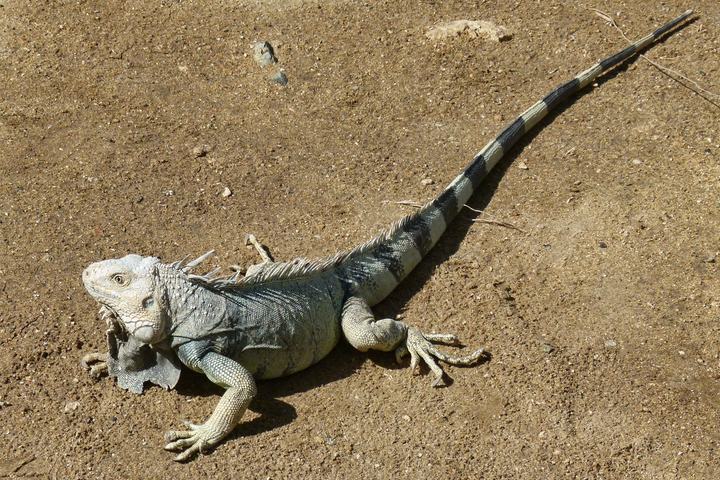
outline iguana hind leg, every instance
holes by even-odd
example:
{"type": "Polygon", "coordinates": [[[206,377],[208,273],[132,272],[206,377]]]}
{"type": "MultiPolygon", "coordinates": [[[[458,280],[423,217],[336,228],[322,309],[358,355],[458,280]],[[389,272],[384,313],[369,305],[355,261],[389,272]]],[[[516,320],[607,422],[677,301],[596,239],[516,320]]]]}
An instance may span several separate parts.
{"type": "Polygon", "coordinates": [[[360,351],[374,350],[387,351],[394,351],[398,362],[408,353],[411,358],[411,370],[415,373],[420,360],[424,361],[433,373],[434,377],[432,385],[436,387],[443,385],[443,369],[438,365],[437,360],[453,365],[470,365],[484,356],[484,349],[479,349],[469,355],[460,357],[448,355],[437,349],[431,342],[456,343],[457,339],[453,334],[424,334],[416,328],[392,319],[376,319],[366,301],[359,297],[351,297],[346,302],[343,308],[341,320],[343,332],[348,342],[360,351]]]}

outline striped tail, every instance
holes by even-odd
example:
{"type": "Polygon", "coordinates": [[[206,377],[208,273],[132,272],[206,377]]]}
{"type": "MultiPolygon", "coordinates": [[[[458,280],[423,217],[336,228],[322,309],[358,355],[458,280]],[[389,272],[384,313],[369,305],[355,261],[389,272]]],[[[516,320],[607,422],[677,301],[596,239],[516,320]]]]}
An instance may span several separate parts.
{"type": "Polygon", "coordinates": [[[402,219],[373,240],[339,257],[338,273],[348,295],[361,295],[371,306],[385,298],[410,272],[437,242],[447,227],[467,202],[485,177],[499,161],[522,137],[551,112],[606,71],[628,60],[651,44],[692,15],[692,9],[684,13],[621,51],[601,61],[555,89],[524,112],[476,155],[466,169],[448,185],[438,197],[414,213],[402,219]]]}

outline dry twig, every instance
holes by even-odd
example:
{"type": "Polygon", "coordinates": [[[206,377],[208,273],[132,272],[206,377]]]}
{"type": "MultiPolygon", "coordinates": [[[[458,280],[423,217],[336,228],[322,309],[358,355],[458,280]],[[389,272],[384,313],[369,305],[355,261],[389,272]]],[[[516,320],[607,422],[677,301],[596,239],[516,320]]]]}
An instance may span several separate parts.
{"type": "MultiPolygon", "coordinates": [[[[523,233],[527,233],[522,229],[508,222],[486,218],[478,218],[470,220],[474,223],[484,223],[499,226],[516,230],[523,233]]],[[[418,203],[408,200],[401,201],[397,201],[391,202],[400,205],[409,206],[415,208],[421,208],[424,206],[418,203]]],[[[485,213],[481,210],[475,209],[464,203],[464,207],[476,213],[483,214],[485,213]]]]}
{"type": "Polygon", "coordinates": [[[392,202],[401,205],[415,207],[413,208],[418,208],[418,209],[423,207],[423,205],[409,200],[401,200],[403,201],[398,201],[392,202]]]}
{"type": "MultiPolygon", "coordinates": [[[[499,226],[516,230],[526,234],[524,230],[508,222],[486,218],[477,218],[472,220],[472,222],[477,223],[484,223],[499,226]]],[[[484,215],[484,211],[473,208],[466,204],[464,204],[464,207],[476,213],[484,215]]]]}
{"type": "MultiPolygon", "coordinates": [[[[691,79],[679,72],[664,66],[650,59],[642,53],[638,55],[648,62],[662,73],[686,88],[694,92],[716,107],[720,108],[719,104],[711,98],[720,99],[720,95],[712,92],[700,86],[698,82],[691,79]],[[692,84],[692,87],[675,78],[678,77],[692,84]]],[[[632,42],[609,14],[595,8],[591,8],[595,13],[606,21],[617,30],[628,43],[632,44],[632,42]]]]}

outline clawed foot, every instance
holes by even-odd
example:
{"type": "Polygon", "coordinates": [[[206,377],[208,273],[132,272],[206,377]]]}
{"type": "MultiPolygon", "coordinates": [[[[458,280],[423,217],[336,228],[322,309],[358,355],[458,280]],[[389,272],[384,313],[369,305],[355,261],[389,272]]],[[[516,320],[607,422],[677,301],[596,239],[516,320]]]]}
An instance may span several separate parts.
{"type": "Polygon", "coordinates": [[[432,372],[434,377],[432,384],[433,387],[439,387],[444,385],[443,378],[443,370],[437,363],[436,359],[451,365],[464,366],[473,364],[486,354],[482,347],[469,355],[460,357],[447,355],[436,348],[431,342],[435,342],[457,344],[457,337],[450,334],[424,334],[414,327],[408,327],[406,343],[395,350],[396,360],[400,363],[403,357],[409,354],[411,358],[410,366],[412,373],[417,373],[417,368],[421,359],[425,362],[432,372]]]}
{"type": "Polygon", "coordinates": [[[196,453],[201,454],[205,453],[222,440],[223,436],[221,433],[207,424],[197,425],[187,421],[183,421],[184,425],[190,430],[176,431],[170,431],[165,434],[165,439],[168,443],[164,448],[170,451],[182,451],[173,460],[181,462],[187,460],[196,453]]]}
{"type": "Polygon", "coordinates": [[[103,353],[95,352],[84,355],[81,359],[80,364],[86,370],[88,370],[90,375],[93,379],[98,380],[108,373],[108,360],[110,353],[116,354],[117,344],[115,335],[122,330],[117,317],[107,306],[101,306],[98,313],[98,317],[107,324],[108,328],[106,331],[106,335],[108,343],[109,353],[103,353]]]}
{"type": "Polygon", "coordinates": [[[89,370],[89,374],[93,379],[98,380],[109,371],[107,363],[108,359],[108,353],[103,353],[95,352],[84,355],[81,359],[80,363],[85,370],[89,370]]]}

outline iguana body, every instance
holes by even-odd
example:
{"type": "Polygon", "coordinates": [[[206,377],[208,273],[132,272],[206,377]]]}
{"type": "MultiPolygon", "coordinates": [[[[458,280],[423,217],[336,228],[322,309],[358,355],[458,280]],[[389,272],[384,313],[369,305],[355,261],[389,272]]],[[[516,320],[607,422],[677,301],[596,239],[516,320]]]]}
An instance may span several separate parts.
{"type": "Polygon", "coordinates": [[[533,105],[476,155],[468,167],[448,185],[436,199],[400,221],[379,236],[353,250],[319,261],[297,260],[287,263],[275,262],[256,244],[265,262],[251,268],[245,277],[216,278],[211,274],[199,276],[190,273],[207,255],[188,263],[162,264],[157,258],[134,255],[92,264],[82,274],[88,292],[103,306],[101,311],[112,327],[108,332],[109,355],[87,355],[83,362],[102,361],[93,372],[107,368],[123,387],[140,393],[146,380],[172,389],[179,377],[180,363],[205,374],[211,381],[227,389],[210,418],[202,425],[189,425],[189,431],[168,432],[168,449],[184,450],[175,459],[181,460],[216,444],[235,427],[256,391],[255,378],[276,378],[304,369],[326,356],[343,336],[358,350],[396,351],[398,358],[409,352],[413,370],[422,359],[434,373],[433,385],[440,385],[443,373],[436,360],[454,364],[469,364],[482,357],[482,349],[459,359],[438,351],[431,342],[454,342],[453,335],[424,334],[400,321],[389,319],[376,320],[370,308],[382,300],[407,276],[435,244],[487,174],[521,137],[555,108],[607,70],[628,59],[690,16],[689,11],[622,51],[589,68],[533,105]]]}

